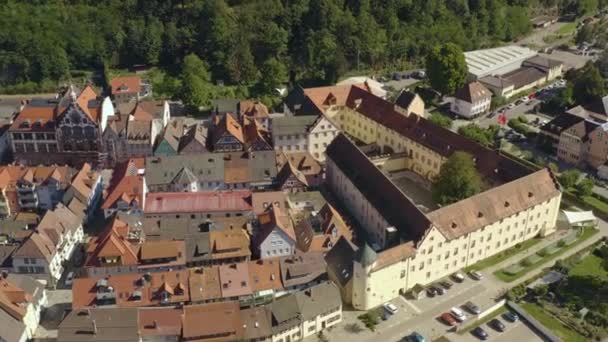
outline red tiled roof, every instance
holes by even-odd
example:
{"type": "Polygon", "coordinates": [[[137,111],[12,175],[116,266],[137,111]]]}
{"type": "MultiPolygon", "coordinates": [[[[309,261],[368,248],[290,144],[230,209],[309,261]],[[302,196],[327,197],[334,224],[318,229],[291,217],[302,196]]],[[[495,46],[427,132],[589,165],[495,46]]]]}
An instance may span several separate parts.
{"type": "Polygon", "coordinates": [[[129,205],[132,203],[138,203],[141,205],[143,198],[144,183],[143,176],[125,176],[110,190],[102,205],[102,209],[108,209],[114,207],[119,200],[126,201],[129,205]]]}
{"type": "Polygon", "coordinates": [[[111,80],[111,91],[112,95],[123,93],[139,93],[141,86],[141,78],[138,76],[120,76],[122,77],[117,77],[111,80]]]}
{"type": "Polygon", "coordinates": [[[150,214],[179,213],[236,212],[252,211],[251,200],[251,192],[247,190],[236,190],[234,191],[196,192],[192,193],[188,192],[172,193],[149,193],[146,198],[145,213],[150,214]]]}

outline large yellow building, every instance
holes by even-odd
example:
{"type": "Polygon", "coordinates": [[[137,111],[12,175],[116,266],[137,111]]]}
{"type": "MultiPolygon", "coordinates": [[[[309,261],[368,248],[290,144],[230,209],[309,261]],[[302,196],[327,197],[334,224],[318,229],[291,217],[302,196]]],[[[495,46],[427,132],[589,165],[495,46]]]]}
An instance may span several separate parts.
{"type": "Polygon", "coordinates": [[[330,277],[341,287],[343,299],[358,309],[365,310],[379,305],[420,284],[427,284],[535,236],[545,236],[554,232],[561,198],[560,187],[552,173],[547,169],[533,171],[514,161],[414,114],[406,116],[395,109],[394,105],[354,85],[344,100],[321,109],[341,127],[342,131],[361,144],[377,144],[383,152],[398,157],[378,168],[344,133],[337,136],[327,150],[326,183],[349,213],[365,231],[368,244],[358,249],[347,243],[339,243],[327,256],[330,277]],[[408,170],[430,182],[438,173],[442,164],[455,151],[466,151],[474,157],[477,169],[487,187],[485,191],[462,201],[424,213],[403,192],[387,175],[391,171],[408,170]]]}

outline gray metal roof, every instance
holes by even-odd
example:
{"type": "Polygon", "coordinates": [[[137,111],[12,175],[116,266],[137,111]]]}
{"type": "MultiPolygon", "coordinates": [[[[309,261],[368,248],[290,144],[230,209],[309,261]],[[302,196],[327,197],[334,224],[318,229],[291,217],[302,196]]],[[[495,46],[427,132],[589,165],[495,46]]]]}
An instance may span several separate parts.
{"type": "Polygon", "coordinates": [[[303,116],[288,116],[277,118],[272,119],[272,132],[273,136],[279,135],[294,134],[305,134],[309,126],[316,120],[318,116],[314,115],[305,115],[303,116]]]}
{"type": "Polygon", "coordinates": [[[489,75],[494,75],[496,71],[506,67],[512,64],[515,65],[513,69],[518,68],[523,61],[536,55],[537,52],[525,47],[513,45],[509,46],[495,48],[470,51],[464,53],[469,73],[479,78],[489,75]]]}
{"type": "Polygon", "coordinates": [[[181,172],[183,168],[188,168],[193,175],[208,182],[213,181],[223,182],[224,178],[224,154],[206,153],[198,155],[183,155],[156,157],[146,159],[146,181],[148,185],[155,185],[170,184],[181,172]]]}
{"type": "Polygon", "coordinates": [[[324,282],[320,284],[299,292],[295,294],[302,319],[309,320],[323,313],[326,313],[335,309],[342,305],[340,292],[336,285],[332,282],[324,282]]]}

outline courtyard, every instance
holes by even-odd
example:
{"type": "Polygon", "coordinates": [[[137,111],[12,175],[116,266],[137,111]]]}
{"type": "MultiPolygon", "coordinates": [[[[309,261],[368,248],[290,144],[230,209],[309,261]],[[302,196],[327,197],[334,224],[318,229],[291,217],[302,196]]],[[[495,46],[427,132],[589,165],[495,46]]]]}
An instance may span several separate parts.
{"type": "Polygon", "coordinates": [[[391,181],[421,210],[425,213],[432,211],[438,208],[437,204],[433,201],[430,189],[430,183],[426,184],[424,180],[419,176],[408,171],[391,176],[391,181]]]}

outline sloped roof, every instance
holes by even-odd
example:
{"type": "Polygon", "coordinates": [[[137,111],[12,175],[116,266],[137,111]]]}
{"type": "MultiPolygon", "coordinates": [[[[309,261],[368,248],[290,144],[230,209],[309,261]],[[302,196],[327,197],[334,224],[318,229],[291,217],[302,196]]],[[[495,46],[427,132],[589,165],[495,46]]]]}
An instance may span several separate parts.
{"type": "Polygon", "coordinates": [[[420,240],[431,223],[428,219],[405,195],[401,190],[397,187],[343,134],[339,134],[327,148],[327,155],[345,174],[374,207],[378,210],[388,223],[398,229],[404,240],[411,240],[416,241],[420,240]]]}
{"type": "Polygon", "coordinates": [[[148,193],[146,202],[145,211],[146,214],[183,213],[229,212],[238,211],[251,211],[251,192],[247,190],[235,190],[233,191],[217,191],[190,193],[148,193]]]}
{"type": "Polygon", "coordinates": [[[469,103],[476,103],[481,101],[487,99],[491,98],[492,94],[490,91],[479,82],[475,81],[464,85],[464,86],[457,90],[454,96],[456,98],[465,101],[469,103]]]}
{"type": "Polygon", "coordinates": [[[108,194],[105,199],[101,207],[105,209],[113,208],[120,199],[130,205],[135,202],[141,205],[143,198],[144,183],[143,176],[137,175],[126,175],[113,187],[108,190],[108,194]]]}
{"type": "Polygon", "coordinates": [[[483,192],[463,200],[436,210],[428,214],[428,217],[446,238],[450,240],[481,228],[498,220],[534,206],[554,197],[560,193],[560,187],[555,177],[549,169],[542,169],[529,175],[483,192]]]}
{"type": "Polygon", "coordinates": [[[285,214],[281,208],[272,204],[265,212],[258,216],[258,219],[260,223],[260,228],[255,237],[255,244],[259,247],[263,242],[272,232],[276,228],[283,232],[286,235],[295,242],[296,238],[292,221],[288,214],[285,214]]]}
{"type": "Polygon", "coordinates": [[[336,244],[329,250],[325,256],[325,260],[327,264],[328,269],[331,270],[339,284],[343,287],[349,282],[353,275],[353,260],[355,259],[356,249],[352,244],[343,237],[340,237],[336,244]]]}
{"type": "Polygon", "coordinates": [[[211,303],[200,305],[190,305],[184,307],[183,326],[183,339],[192,339],[202,336],[219,336],[213,341],[231,341],[236,340],[242,335],[242,331],[239,302],[233,302],[211,303]],[[200,323],[205,321],[205,325],[200,323]]]}
{"type": "Polygon", "coordinates": [[[113,95],[124,93],[139,93],[141,86],[141,77],[134,75],[126,76],[116,77],[112,79],[110,83],[112,96],[113,95]]]}

